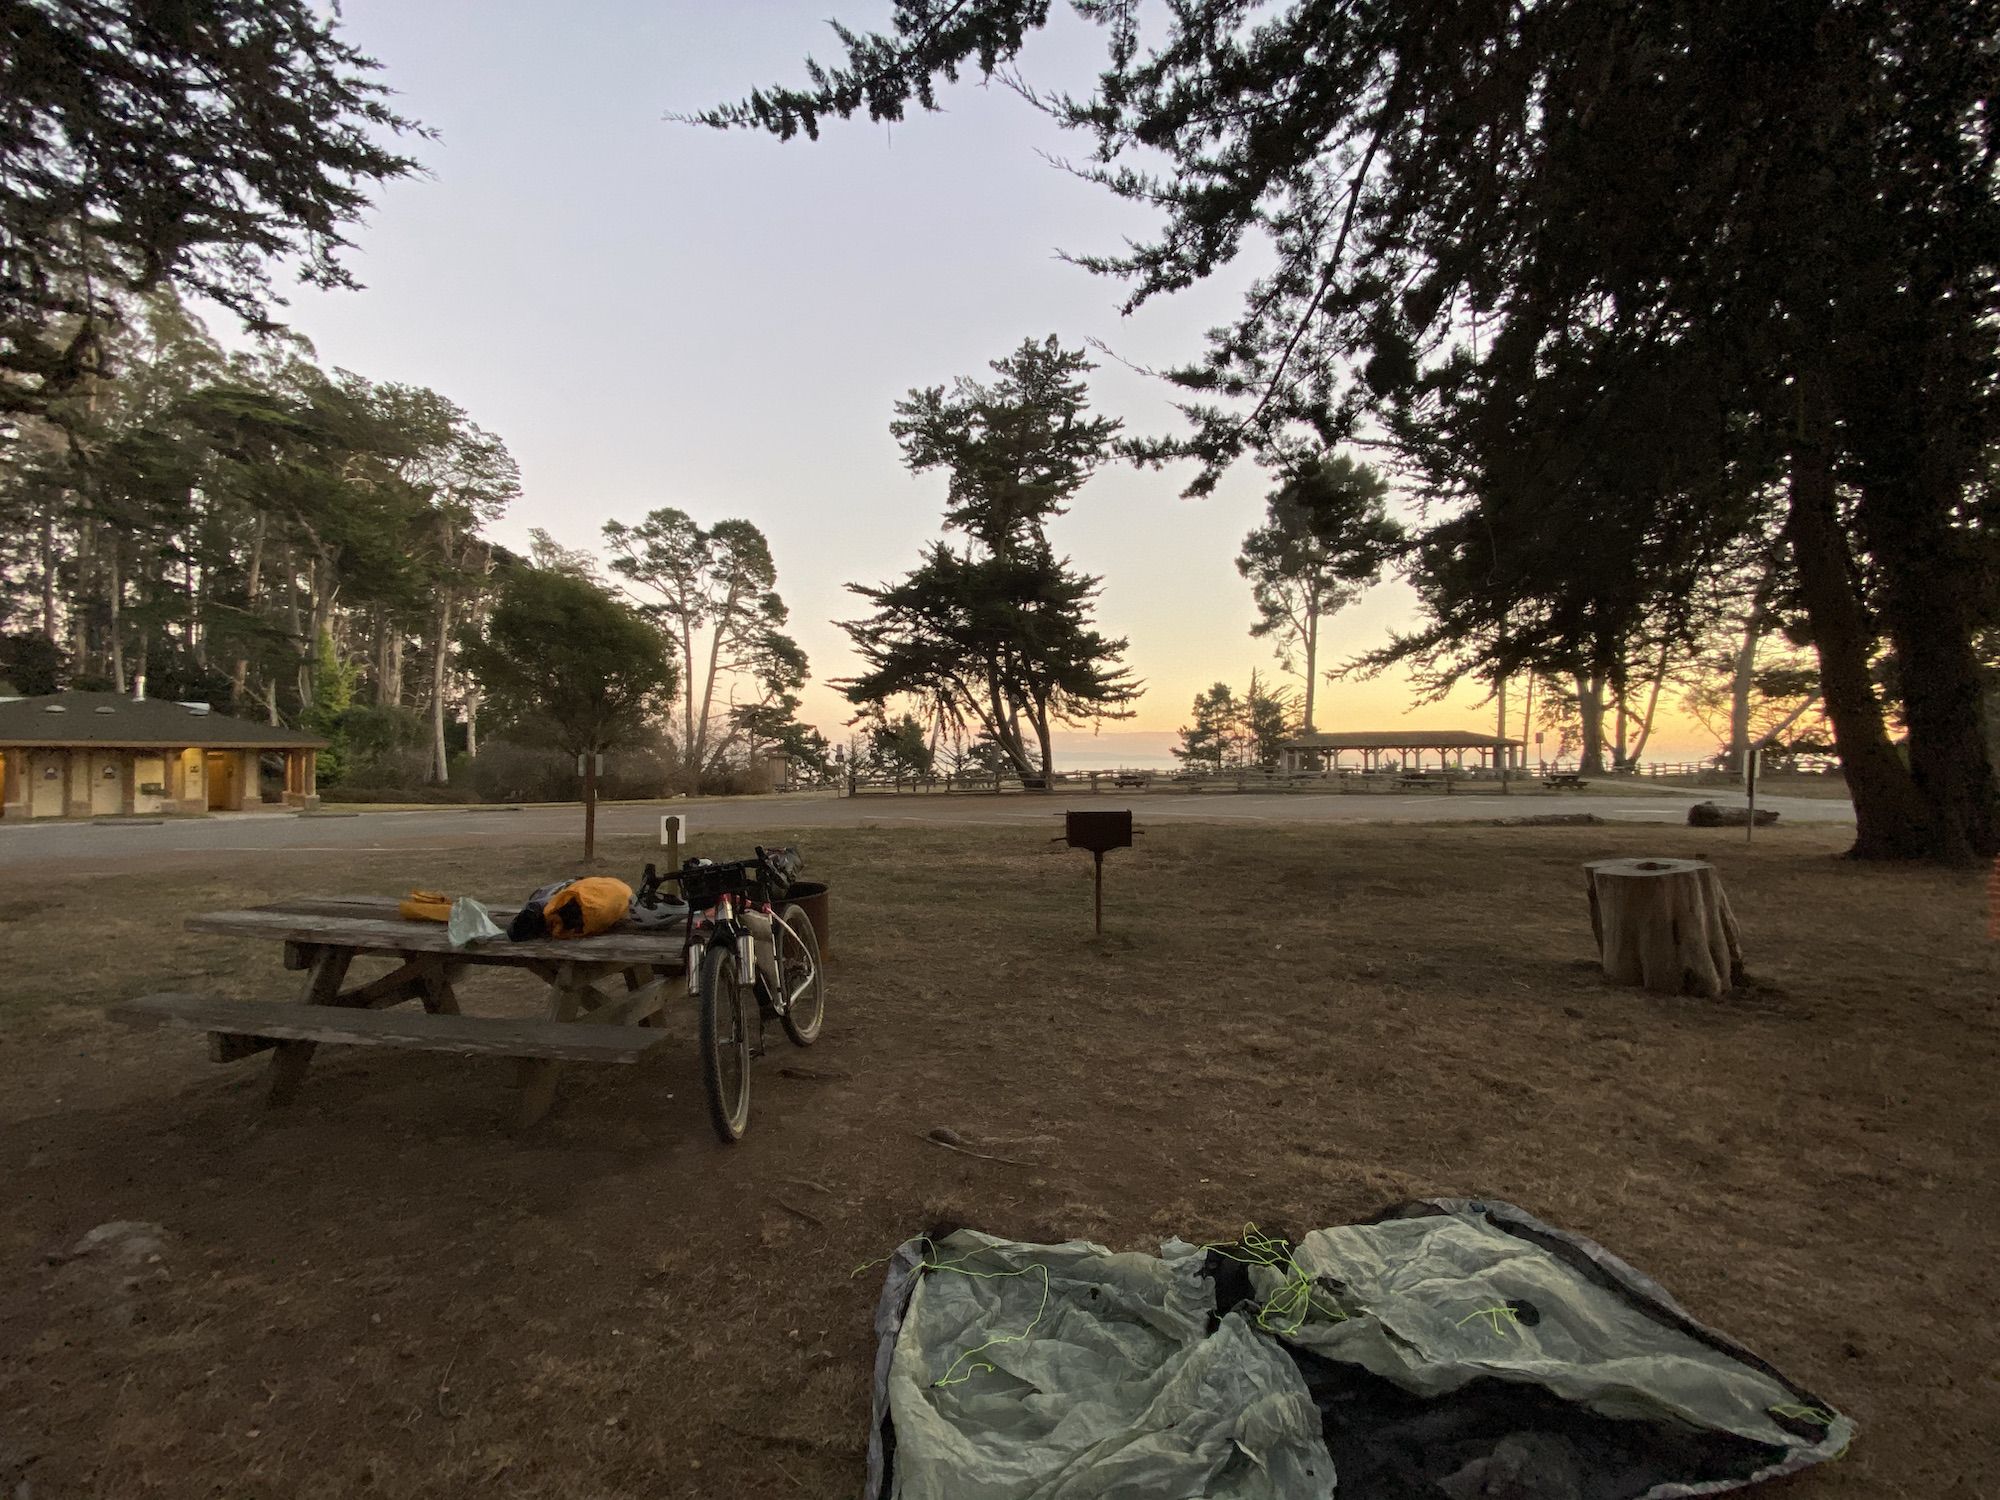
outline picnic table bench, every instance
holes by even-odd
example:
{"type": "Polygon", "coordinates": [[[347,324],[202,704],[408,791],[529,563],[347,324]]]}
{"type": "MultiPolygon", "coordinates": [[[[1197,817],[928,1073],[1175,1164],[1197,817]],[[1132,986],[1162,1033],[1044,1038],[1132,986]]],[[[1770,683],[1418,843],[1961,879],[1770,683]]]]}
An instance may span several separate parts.
{"type": "MultiPolygon", "coordinates": [[[[340,1044],[519,1058],[515,1126],[525,1130],[551,1107],[562,1063],[572,1061],[630,1063],[669,1037],[662,1027],[666,995],[685,966],[682,930],[607,933],[595,937],[452,945],[445,924],[403,919],[388,897],[320,897],[190,917],[189,930],[281,942],[285,967],[306,974],[299,1003],[241,1001],[178,993],[153,994],[112,1007],[114,1017],[135,1024],[179,1024],[209,1031],[212,1060],[223,1063],[271,1050],[268,1103],[281,1106],[293,1099],[319,1044],[340,1044]],[[545,1020],[469,1015],[462,1013],[457,987],[470,971],[484,966],[526,971],[543,980],[552,992],[545,1020]],[[358,958],[390,958],[394,967],[375,978],[345,988],[350,968],[358,958]],[[422,1011],[388,1009],[415,1000],[422,1011]]],[[[508,911],[488,906],[497,919],[508,911]]]]}
{"type": "Polygon", "coordinates": [[[1582,775],[1575,773],[1552,773],[1543,778],[1544,788],[1582,790],[1588,786],[1588,782],[1582,775]]]}
{"type": "Polygon", "coordinates": [[[1412,789],[1434,787],[1442,787],[1447,794],[1451,791],[1452,778],[1448,775],[1422,772],[1399,773],[1396,782],[1397,787],[1412,789]]]}

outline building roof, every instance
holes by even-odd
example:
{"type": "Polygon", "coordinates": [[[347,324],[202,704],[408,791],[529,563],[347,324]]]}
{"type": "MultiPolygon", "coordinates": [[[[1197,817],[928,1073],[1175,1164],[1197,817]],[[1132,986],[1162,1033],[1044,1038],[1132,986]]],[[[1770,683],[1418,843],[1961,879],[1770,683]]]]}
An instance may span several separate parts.
{"type": "Polygon", "coordinates": [[[173,749],[200,748],[234,749],[323,748],[327,741],[303,732],[240,719],[210,711],[205,705],[190,706],[166,700],[137,700],[115,693],[69,691],[56,694],[0,701],[0,748],[30,746],[90,746],[173,749]]]}
{"type": "Polygon", "coordinates": [[[1483,748],[1525,744],[1523,740],[1462,730],[1431,730],[1409,729],[1393,731],[1308,732],[1282,742],[1284,748],[1317,749],[1450,749],[1483,748]]]}

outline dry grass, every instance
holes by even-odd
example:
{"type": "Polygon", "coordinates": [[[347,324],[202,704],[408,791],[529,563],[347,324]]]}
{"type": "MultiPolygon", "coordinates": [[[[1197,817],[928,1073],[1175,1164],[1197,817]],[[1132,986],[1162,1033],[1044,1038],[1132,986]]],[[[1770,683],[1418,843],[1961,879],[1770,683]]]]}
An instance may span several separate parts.
{"type": "MultiPolygon", "coordinates": [[[[789,1496],[852,1493],[861,1470],[875,1274],[854,1269],[942,1219],[1033,1237],[1088,1236],[1120,1247],[1227,1233],[1246,1219],[1302,1230],[1430,1191],[1502,1196],[1607,1243],[1863,1424],[1851,1456],[1791,1487],[1799,1496],[1985,1496],[1999,1487],[1991,1333],[1996,964],[1976,879],[1839,862],[1840,831],[1779,828],[1755,844],[1684,828],[1483,829],[1356,825],[1285,831],[1169,824],[1109,860],[1106,938],[1088,934],[1089,861],[1023,829],[815,831],[808,859],[836,887],[836,961],[827,1036],[805,1057],[775,1035],[757,1074],[751,1137],[731,1151],[707,1135],[688,1039],[634,1069],[571,1070],[556,1115],[525,1141],[501,1135],[507,1068],[433,1056],[323,1053],[292,1111],[264,1111],[256,1062],[211,1070],[190,1033],[128,1033],[97,1016],[102,1003],[156,986],[289,995],[276,952],[181,932],[184,913],[265,898],[300,882],[296,857],[158,879],[15,878],[0,923],[0,1256],[0,1494],[24,1461],[38,1496],[789,1496]],[[1756,987],[1721,1005],[1609,989],[1593,970],[1579,862],[1635,852],[1713,857],[1740,912],[1756,987]],[[165,1225],[168,1276],[133,1293],[131,1323],[43,1255],[119,1217],[165,1225]],[[920,1139],[938,1125],[1032,1168],[976,1161],[920,1139]],[[847,1078],[783,1078],[794,1064],[847,1078]]],[[[311,868],[312,890],[525,889],[571,864],[566,845],[328,860],[311,868]]],[[[637,869],[645,849],[613,842],[612,867],[637,869]]]]}

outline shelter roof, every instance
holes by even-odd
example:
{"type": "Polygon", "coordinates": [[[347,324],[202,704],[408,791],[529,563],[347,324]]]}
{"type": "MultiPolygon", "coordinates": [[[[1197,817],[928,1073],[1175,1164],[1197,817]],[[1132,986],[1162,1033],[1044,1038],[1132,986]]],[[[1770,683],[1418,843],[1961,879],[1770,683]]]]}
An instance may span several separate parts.
{"type": "Polygon", "coordinates": [[[1383,731],[1307,732],[1281,742],[1283,748],[1314,749],[1445,749],[1486,748],[1523,744],[1523,740],[1462,730],[1427,730],[1414,729],[1383,731]]]}

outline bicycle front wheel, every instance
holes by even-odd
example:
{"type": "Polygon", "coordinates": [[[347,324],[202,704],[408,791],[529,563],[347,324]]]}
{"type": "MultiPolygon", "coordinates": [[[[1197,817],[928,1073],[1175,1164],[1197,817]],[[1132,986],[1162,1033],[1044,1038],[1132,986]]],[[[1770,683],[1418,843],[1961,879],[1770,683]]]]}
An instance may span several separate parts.
{"type": "Polygon", "coordinates": [[[725,1144],[739,1141],[748,1125],[750,1094],[750,1063],[753,1021],[735,950],[728,942],[711,943],[703,956],[698,998],[699,1040],[703,1080],[712,1126],[725,1144]]]}
{"type": "Polygon", "coordinates": [[[803,907],[790,904],[780,914],[784,926],[773,925],[773,938],[778,970],[789,1000],[780,1016],[789,1039],[798,1047],[810,1046],[819,1036],[824,1017],[825,978],[816,934],[803,907]],[[797,941],[785,929],[797,934],[797,941]]]}

